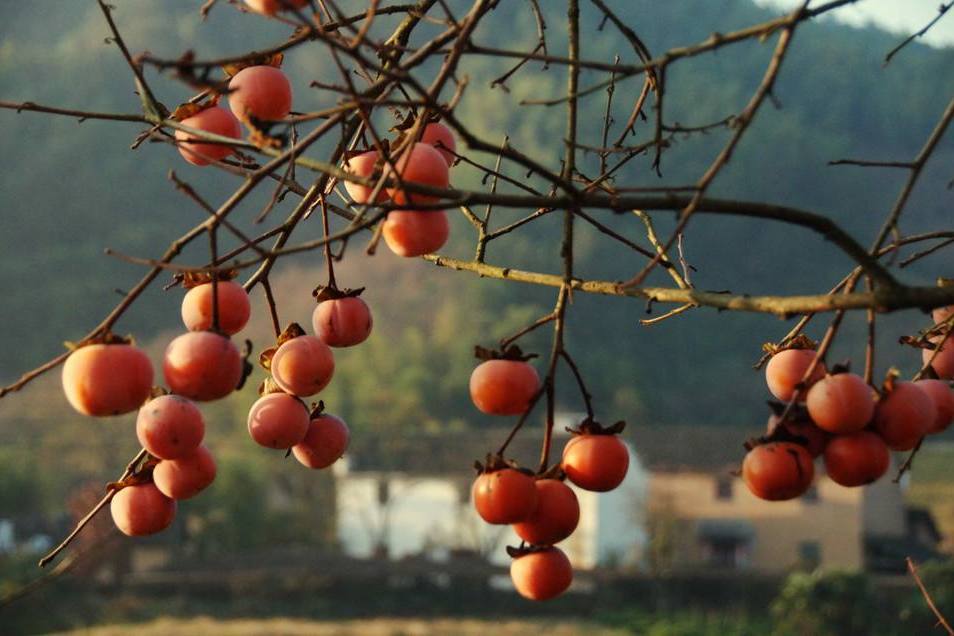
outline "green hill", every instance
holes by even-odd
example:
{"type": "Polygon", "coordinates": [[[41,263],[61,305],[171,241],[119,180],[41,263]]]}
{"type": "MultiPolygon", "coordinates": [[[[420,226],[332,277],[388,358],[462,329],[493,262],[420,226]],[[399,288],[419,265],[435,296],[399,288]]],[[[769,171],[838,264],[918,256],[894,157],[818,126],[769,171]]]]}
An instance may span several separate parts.
{"type": "MultiPolygon", "coordinates": [[[[166,181],[172,168],[212,201],[220,201],[239,183],[235,178],[186,166],[170,147],[148,144],[130,151],[137,126],[0,111],[0,295],[0,380],[8,380],[60,351],[61,341],[79,337],[99,320],[142,270],[101,255],[103,247],[153,257],[203,214],[166,181]]],[[[880,62],[897,38],[824,20],[800,28],[775,93],[780,108],[767,104],[733,160],[712,190],[718,196],[774,201],[830,213],[865,244],[871,241],[905,174],[826,165],[831,158],[860,157],[905,160],[914,155],[950,97],[949,72],[954,65],[954,52],[914,44],[885,69],[880,62]]],[[[473,343],[489,343],[546,311],[555,292],[468,277],[379,254],[368,262],[353,248],[347,284],[369,284],[379,332],[375,341],[342,357],[338,377],[327,398],[349,415],[359,430],[500,424],[477,417],[465,394],[473,343]]],[[[600,416],[654,422],[760,424],[766,395],[759,375],[749,370],[762,342],[779,337],[788,325],[772,318],[698,311],[647,329],[637,324],[645,309],[641,303],[576,295],[567,338],[595,392],[600,416]]],[[[0,7],[0,99],[33,101],[83,109],[135,112],[138,105],[129,76],[94,3],[49,0],[0,7]]],[[[840,278],[850,262],[816,236],[785,225],[700,217],[693,221],[685,244],[698,287],[756,293],[820,292],[840,278]]],[[[472,81],[457,114],[492,140],[509,133],[517,146],[545,159],[561,151],[563,109],[516,106],[522,97],[558,95],[566,81],[561,69],[529,64],[508,82],[510,93],[487,85],[513,62],[468,57],[461,69],[472,81]]],[[[198,2],[159,3],[130,0],[119,5],[115,16],[131,48],[173,57],[192,47],[201,57],[261,47],[283,37],[281,29],[222,5],[205,24],[198,20],[198,2]]],[[[771,56],[771,43],[751,42],[675,65],[667,76],[666,118],[689,126],[709,123],[741,109],[771,56]]],[[[655,53],[764,20],[774,14],[744,1],[663,3],[642,0],[614,4],[655,53]]],[[[929,167],[902,224],[905,232],[949,227],[954,146],[948,138],[929,167]]],[[[557,272],[559,218],[545,219],[491,246],[487,261],[557,272]]],[[[582,276],[616,279],[634,273],[643,262],[580,226],[577,259],[582,276]]],[[[664,183],[688,183],[698,177],[726,137],[725,130],[676,141],[663,160],[664,183]]],[[[146,294],[118,327],[145,341],[178,328],[178,292],[146,294]]],[[[536,35],[525,3],[502,3],[477,37],[484,45],[533,47],[536,35]]],[[[329,100],[306,86],[311,79],[334,76],[330,62],[306,49],[288,55],[287,67],[297,84],[296,109],[326,106],[329,100]]],[[[924,317],[908,312],[881,322],[879,370],[891,364],[910,369],[917,357],[896,346],[897,336],[920,327],[924,317]]],[[[586,4],[584,55],[590,58],[632,57],[627,43],[607,26],[597,33],[601,17],[586,4]]],[[[291,259],[301,287],[285,286],[279,301],[298,308],[283,314],[305,319],[309,292],[319,275],[317,254],[291,259]]],[[[862,359],[863,347],[858,321],[851,321],[835,356],[862,359]]],[[[658,185],[647,158],[636,160],[624,174],[627,185],[658,185]]],[[[592,139],[599,129],[604,99],[601,93],[584,101],[585,129],[592,139]]],[[[901,274],[905,280],[930,282],[945,262],[941,256],[901,274]]],[[[471,255],[469,224],[456,217],[451,255],[471,255]]],[[[154,79],[161,99],[171,106],[189,94],[165,77],[154,79]]],[[[247,224],[271,192],[243,204],[236,217],[247,224]]],[[[548,26],[552,51],[562,50],[559,17],[548,26]]],[[[630,237],[640,237],[634,218],[610,220],[630,237]]],[[[0,404],[0,428],[17,418],[6,400],[0,404]]],[[[459,167],[455,182],[478,188],[477,179],[459,167]]],[[[638,85],[632,80],[616,92],[621,105],[638,85]]],[[[496,217],[501,225],[526,211],[499,210],[496,217]]],[[[318,236],[318,223],[302,227],[300,239],[318,236]]],[[[560,392],[564,408],[578,408],[572,392],[560,392]]],[[[543,352],[547,342],[543,334],[529,341],[543,352]]],[[[183,262],[201,261],[202,252],[189,252],[183,262]]],[[[657,220],[660,230],[672,226],[667,214],[657,220]]],[[[380,31],[394,21],[380,17],[380,31]]],[[[651,134],[644,125],[636,139],[651,134]]]]}

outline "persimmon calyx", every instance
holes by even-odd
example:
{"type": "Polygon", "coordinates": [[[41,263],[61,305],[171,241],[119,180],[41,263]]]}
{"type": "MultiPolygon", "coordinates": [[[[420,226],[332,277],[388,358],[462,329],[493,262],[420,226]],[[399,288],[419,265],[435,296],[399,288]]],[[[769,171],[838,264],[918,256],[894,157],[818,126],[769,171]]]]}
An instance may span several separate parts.
{"type": "Polygon", "coordinates": [[[531,470],[520,466],[514,459],[506,459],[498,453],[488,453],[483,464],[478,460],[475,460],[474,467],[478,475],[491,473],[506,469],[511,469],[516,470],[530,476],[535,476],[531,470]]]}
{"type": "Polygon", "coordinates": [[[230,270],[209,272],[211,271],[189,271],[176,275],[173,280],[177,284],[182,286],[183,288],[187,289],[214,282],[226,282],[234,279],[239,275],[239,270],[235,269],[230,270]]]}
{"type": "Polygon", "coordinates": [[[565,430],[575,436],[584,435],[618,435],[625,429],[626,423],[624,420],[620,420],[611,425],[607,426],[602,425],[592,418],[587,417],[575,428],[566,426],[565,430]]]}
{"type": "Polygon", "coordinates": [[[782,351],[790,349],[816,350],[818,345],[816,342],[804,334],[800,334],[788,342],[778,344],[770,342],[762,345],[763,352],[773,356],[782,351]]]}
{"type": "Polygon", "coordinates": [[[223,65],[222,69],[229,77],[233,77],[243,69],[254,66],[270,66],[276,68],[281,68],[284,58],[284,54],[280,52],[269,54],[251,54],[247,56],[240,61],[223,65]]]}
{"type": "Polygon", "coordinates": [[[476,358],[484,361],[493,360],[503,360],[520,361],[525,362],[531,359],[538,357],[538,354],[524,354],[518,345],[513,344],[502,350],[490,349],[477,345],[474,348],[476,358]]]}
{"type": "Polygon", "coordinates": [[[319,285],[312,291],[312,295],[318,303],[330,300],[336,300],[346,298],[358,297],[365,291],[366,287],[354,288],[348,288],[340,289],[332,285],[319,285]]]}
{"type": "Polygon", "coordinates": [[[314,420],[324,413],[325,407],[324,400],[320,400],[316,403],[312,402],[310,408],[310,419],[314,420]]]}
{"type": "Polygon", "coordinates": [[[63,343],[65,348],[72,352],[87,346],[100,344],[109,345],[136,345],[135,337],[131,335],[120,336],[108,330],[89,338],[79,341],[64,341],[63,343]]]}
{"type": "Polygon", "coordinates": [[[515,559],[530,554],[540,552],[545,552],[553,549],[553,546],[545,545],[535,545],[524,543],[519,546],[506,546],[505,550],[510,557],[515,559]]]}

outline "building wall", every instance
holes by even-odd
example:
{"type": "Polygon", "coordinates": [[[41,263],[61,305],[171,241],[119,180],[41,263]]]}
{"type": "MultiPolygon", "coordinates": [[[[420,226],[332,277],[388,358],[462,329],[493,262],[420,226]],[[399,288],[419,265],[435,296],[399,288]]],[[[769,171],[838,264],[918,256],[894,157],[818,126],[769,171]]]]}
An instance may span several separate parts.
{"type": "Polygon", "coordinates": [[[897,465],[893,462],[886,475],[876,482],[862,489],[863,511],[863,521],[866,533],[872,536],[904,537],[907,533],[906,516],[904,512],[904,490],[907,480],[902,478],[902,484],[894,483],[893,479],[897,472],[897,465]]]}
{"type": "MultiPolygon", "coordinates": [[[[657,569],[693,568],[707,565],[705,547],[698,534],[701,520],[738,520],[751,526],[753,534],[744,567],[765,572],[783,572],[797,564],[804,554],[803,544],[816,543],[821,565],[858,570],[863,564],[862,521],[862,489],[845,489],[823,477],[816,481],[818,501],[765,502],[751,495],[739,479],[731,479],[731,499],[716,498],[717,481],[721,476],[706,473],[684,472],[654,472],[649,481],[649,524],[654,534],[652,548],[655,560],[651,565],[657,569]],[[660,544],[668,542],[668,547],[661,556],[656,554],[660,544]]],[[[904,517],[899,509],[896,516],[904,517]]]]}
{"type": "MultiPolygon", "coordinates": [[[[394,559],[422,553],[438,558],[452,549],[471,549],[483,554],[492,562],[502,565],[509,564],[510,560],[503,547],[507,545],[519,545],[521,540],[509,526],[494,526],[483,522],[476,513],[470,499],[470,474],[432,477],[417,477],[400,473],[349,472],[345,466],[336,471],[337,538],[345,554],[361,558],[376,554],[376,546],[385,546],[380,552],[394,559]]],[[[559,544],[576,568],[587,569],[599,566],[632,567],[640,563],[648,535],[644,522],[648,475],[631,449],[630,469],[624,482],[615,490],[608,493],[593,493],[573,487],[580,504],[580,522],[575,533],[559,544]]]]}

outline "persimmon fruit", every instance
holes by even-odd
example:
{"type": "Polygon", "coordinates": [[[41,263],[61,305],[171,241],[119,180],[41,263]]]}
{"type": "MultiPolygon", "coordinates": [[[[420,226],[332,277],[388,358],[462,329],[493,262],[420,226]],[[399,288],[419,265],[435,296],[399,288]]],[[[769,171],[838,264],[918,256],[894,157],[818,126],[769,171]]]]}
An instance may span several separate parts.
{"type": "Polygon", "coordinates": [[[91,344],[76,349],[67,358],[62,371],[62,385],[67,399],[73,408],[82,414],[94,416],[111,416],[130,412],[139,408],[150,395],[154,377],[152,364],[144,352],[135,346],[127,344],[91,344]]]}
{"type": "Polygon", "coordinates": [[[522,540],[534,545],[553,545],[569,537],[578,525],[580,512],[577,496],[569,486],[557,479],[538,479],[535,483],[537,494],[537,503],[529,517],[512,525],[513,529],[522,540]]]}
{"type": "MultiPolygon", "coordinates": [[[[361,178],[371,178],[374,172],[374,168],[378,160],[379,154],[377,150],[371,150],[351,157],[344,162],[344,170],[349,173],[361,178]]],[[[359,183],[343,180],[345,190],[356,204],[365,204],[370,201],[373,188],[359,183]]],[[[381,202],[388,200],[387,188],[381,187],[374,201],[381,202]]]]}
{"type": "MultiPolygon", "coordinates": [[[[813,458],[821,456],[832,434],[818,427],[810,419],[793,419],[789,418],[781,425],[788,435],[797,438],[793,441],[802,444],[813,458]]],[[[773,414],[769,418],[765,432],[770,433],[776,428],[779,416],[773,414]]]]}
{"type": "Polygon", "coordinates": [[[926,366],[929,362],[940,379],[950,380],[954,379],[954,334],[941,344],[944,336],[937,336],[930,338],[930,341],[940,348],[935,357],[935,350],[927,349],[922,349],[922,361],[926,366]]]}
{"type": "Polygon", "coordinates": [[[572,584],[573,574],[572,567],[568,558],[561,549],[552,546],[542,550],[537,550],[518,556],[511,561],[510,573],[513,584],[520,595],[530,600],[541,601],[552,599],[563,593],[572,584]]]}
{"type": "Polygon", "coordinates": [[[805,493],[811,485],[814,477],[814,468],[812,458],[805,446],[791,442],[771,442],[756,446],[747,453],[743,461],[742,476],[744,482],[752,494],[759,498],[770,501],[782,501],[796,498],[805,493]]]}
{"type": "Polygon", "coordinates": [[[176,502],[162,494],[153,483],[143,483],[123,487],[113,495],[110,505],[111,515],[116,526],[120,531],[129,536],[143,536],[157,533],[168,527],[173,521],[176,510],[176,502]]]}
{"type": "Polygon", "coordinates": [[[494,359],[484,361],[473,370],[469,383],[469,388],[472,401],[481,412],[494,415],[516,415],[525,413],[541,386],[539,376],[535,368],[527,362],[519,360],[494,359]]]}
{"type": "MultiPolygon", "coordinates": [[[[249,297],[243,286],[233,281],[218,281],[216,284],[219,330],[228,335],[233,335],[241,331],[247,324],[251,313],[251,307],[249,297]]],[[[213,283],[204,283],[191,288],[183,298],[181,309],[182,320],[188,331],[204,331],[213,328],[213,283]]]]}
{"type": "MultiPolygon", "coordinates": [[[[179,152],[187,162],[197,166],[205,166],[215,161],[219,161],[234,153],[234,148],[228,144],[203,141],[193,133],[178,129],[174,132],[179,152]]],[[[218,106],[212,106],[184,119],[180,123],[185,126],[205,132],[235,139],[241,139],[241,126],[237,118],[229,111],[218,106]]]]}
{"type": "MultiPolygon", "coordinates": [[[[793,398],[796,392],[796,387],[801,381],[816,356],[816,352],[810,349],[787,349],[778,352],[771,357],[765,369],[766,382],[771,393],[779,400],[787,402],[793,398]]],[[[816,382],[824,377],[826,372],[824,363],[819,361],[806,384],[806,390],[816,382]]],[[[804,402],[806,395],[804,389],[800,396],[800,400],[804,402]]]]}
{"type": "Polygon", "coordinates": [[[456,159],[455,155],[453,154],[456,150],[456,141],[454,135],[448,127],[439,122],[431,122],[425,126],[421,136],[421,142],[435,147],[442,156],[449,167],[453,165],[456,159]]]}
{"type": "MultiPolygon", "coordinates": [[[[426,143],[416,143],[408,150],[404,150],[396,160],[394,168],[404,184],[414,184],[439,188],[447,188],[449,184],[449,172],[448,165],[443,156],[435,147],[426,143]]],[[[439,197],[431,195],[410,192],[399,186],[389,188],[388,192],[394,202],[400,205],[426,205],[435,203],[439,201],[439,197]]],[[[391,179],[397,180],[394,174],[390,171],[391,179]]]]}
{"type": "Polygon", "coordinates": [[[204,420],[200,411],[190,400],[178,395],[164,395],[155,398],[144,405],[139,411],[136,422],[136,431],[139,442],[151,455],[161,459],[175,459],[189,454],[195,450],[203,440],[205,429],[204,420]]]}
{"type": "Polygon", "coordinates": [[[252,406],[248,415],[248,430],[254,441],[262,446],[275,449],[289,449],[303,440],[308,432],[310,424],[310,415],[306,407],[297,397],[284,393],[272,393],[259,398],[252,406]]]}
{"type": "Polygon", "coordinates": [[[258,65],[244,68],[234,75],[229,83],[229,104],[232,111],[241,119],[252,117],[260,121],[275,121],[283,119],[291,110],[292,98],[291,84],[284,72],[274,66],[258,65]]]}
{"type": "Polygon", "coordinates": [[[205,446],[199,446],[186,455],[175,459],[164,459],[155,466],[153,473],[154,483],[161,493],[167,497],[176,500],[188,499],[196,495],[207,487],[214,481],[216,474],[216,464],[211,454],[205,446]]]}
{"type": "Polygon", "coordinates": [[[278,11],[287,10],[291,8],[298,9],[305,8],[309,0],[244,0],[246,5],[253,11],[264,15],[271,16],[275,15],[278,11]]]}
{"type": "Polygon", "coordinates": [[[227,337],[208,331],[184,333],[171,341],[165,352],[163,367],[166,384],[172,392],[197,401],[210,401],[219,399],[229,394],[235,389],[242,377],[243,368],[241,355],[233,342],[227,337]]]}
{"type": "Polygon", "coordinates": [[[346,347],[353,346],[365,341],[371,333],[373,322],[371,311],[367,304],[359,297],[345,297],[321,301],[316,307],[312,315],[312,323],[316,336],[327,345],[333,347],[346,347]]]}
{"type": "Polygon", "coordinates": [[[870,431],[861,431],[856,433],[834,436],[826,448],[824,455],[824,461],[827,474],[835,482],[846,487],[857,487],[875,482],[886,473],[890,465],[890,453],[888,447],[880,436],[870,431]]]}
{"type": "Polygon", "coordinates": [[[944,431],[954,419],[954,391],[946,381],[935,379],[923,379],[916,382],[932,399],[935,407],[935,417],[928,432],[933,434],[944,431]]]}
{"type": "Polygon", "coordinates": [[[387,245],[396,255],[404,257],[413,257],[435,252],[443,246],[449,235],[450,230],[446,212],[440,210],[428,211],[394,210],[389,212],[383,226],[383,237],[387,245]]]}
{"type": "Polygon", "coordinates": [[[878,402],[874,417],[874,427],[891,450],[902,451],[913,449],[922,437],[929,432],[937,417],[937,409],[933,399],[921,386],[913,382],[899,382],[895,381],[889,392],[878,402]]]}
{"type": "Polygon", "coordinates": [[[493,524],[511,524],[529,518],[537,504],[538,493],[534,478],[528,474],[512,468],[503,468],[495,471],[481,473],[474,482],[472,488],[472,497],[476,511],[485,522],[493,524]]]}
{"type": "Polygon", "coordinates": [[[563,452],[562,467],[571,482],[583,489],[596,492],[607,492],[619,486],[625,478],[629,465],[629,451],[618,435],[596,434],[582,434],[573,436],[567,443],[563,452]]]}
{"type": "Polygon", "coordinates": [[[808,393],[806,404],[810,416],[817,426],[831,433],[841,434],[854,432],[862,429],[871,421],[875,408],[872,390],[859,375],[851,373],[841,373],[827,376],[814,384],[808,393]]]}
{"type": "Polygon", "coordinates": [[[345,422],[336,416],[328,414],[321,414],[311,419],[306,433],[303,439],[292,447],[292,451],[296,459],[306,467],[314,469],[322,469],[330,466],[342,456],[346,450],[350,439],[350,432],[345,422]]]}
{"type": "Polygon", "coordinates": [[[304,335],[290,339],[278,347],[271,360],[270,369],[276,384],[284,391],[293,395],[303,397],[314,395],[326,387],[333,376],[335,365],[333,353],[327,344],[315,336],[304,335]]]}

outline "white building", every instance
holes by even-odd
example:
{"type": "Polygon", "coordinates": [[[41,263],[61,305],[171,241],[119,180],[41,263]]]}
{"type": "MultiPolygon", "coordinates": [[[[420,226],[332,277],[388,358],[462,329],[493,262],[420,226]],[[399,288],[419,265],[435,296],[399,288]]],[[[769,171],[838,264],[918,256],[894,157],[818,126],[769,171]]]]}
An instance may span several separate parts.
{"type": "MultiPolygon", "coordinates": [[[[436,559],[447,559],[452,552],[474,552],[499,565],[510,563],[503,546],[521,543],[509,526],[492,526],[480,520],[470,501],[470,489],[474,478],[473,461],[501,442],[507,432],[498,430],[491,435],[466,433],[426,437],[415,435],[412,440],[391,440],[387,443],[355,441],[355,445],[335,467],[337,507],[337,534],[343,551],[350,556],[365,557],[376,555],[397,559],[422,553],[436,559]]],[[[629,474],[621,486],[610,493],[594,493],[574,488],[580,502],[580,523],[572,536],[560,544],[576,568],[613,567],[633,567],[641,562],[647,537],[644,514],[649,475],[631,449],[629,474]]],[[[514,457],[524,465],[534,465],[542,441],[528,430],[513,441],[506,457],[514,457]]],[[[554,439],[552,457],[557,459],[568,437],[566,433],[554,439]]],[[[565,423],[557,422],[554,430],[563,431],[565,423]]]]}

